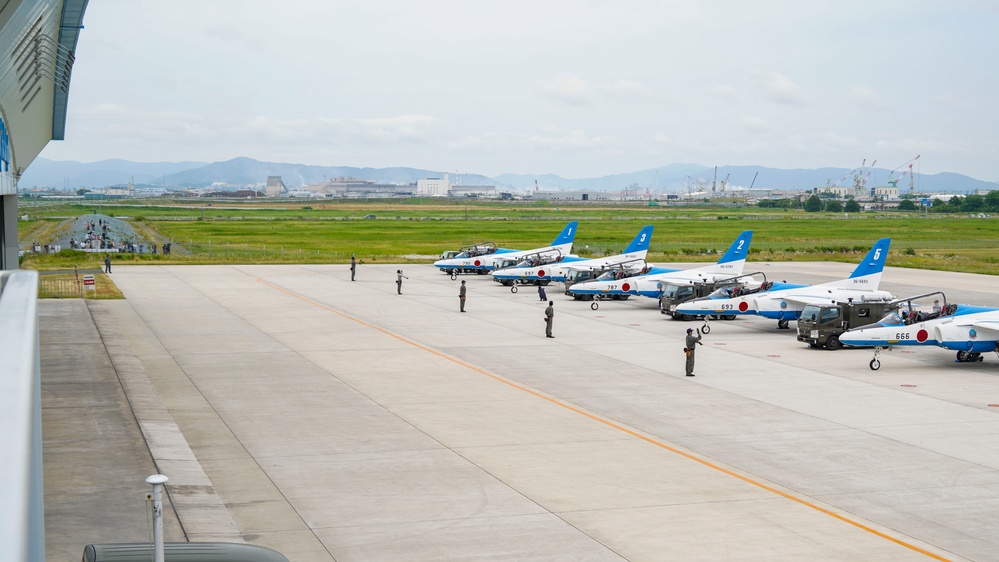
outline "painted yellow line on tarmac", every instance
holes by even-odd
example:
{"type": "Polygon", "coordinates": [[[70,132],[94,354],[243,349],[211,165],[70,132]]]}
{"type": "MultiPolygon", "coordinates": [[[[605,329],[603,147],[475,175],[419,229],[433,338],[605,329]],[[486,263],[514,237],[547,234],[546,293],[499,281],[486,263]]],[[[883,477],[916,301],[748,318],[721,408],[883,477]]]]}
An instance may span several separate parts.
{"type": "Polygon", "coordinates": [[[395,339],[527,393],[624,433],[747,483],[785,498],[914,551],[936,560],[945,561],[950,560],[891,536],[803,499],[782,491],[691,454],[586,411],[530,388],[430,348],[380,327],[317,302],[267,281],[263,278],[257,278],[256,281],[292,297],[382,333],[395,339]]]}

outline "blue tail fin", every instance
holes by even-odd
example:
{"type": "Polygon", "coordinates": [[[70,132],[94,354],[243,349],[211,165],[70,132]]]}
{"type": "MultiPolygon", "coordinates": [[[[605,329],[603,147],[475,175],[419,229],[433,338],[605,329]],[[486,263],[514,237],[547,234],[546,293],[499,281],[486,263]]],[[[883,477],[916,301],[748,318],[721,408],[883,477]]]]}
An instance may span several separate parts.
{"type": "Polygon", "coordinates": [[[558,236],[554,240],[550,246],[558,246],[564,244],[569,244],[573,243],[578,223],[578,221],[570,221],[558,236]]]}
{"type": "Polygon", "coordinates": [[[643,228],[624,251],[625,254],[648,250],[650,244],[652,232],[654,228],[651,224],[643,228]]]}
{"type": "Polygon", "coordinates": [[[716,263],[720,264],[743,260],[747,258],[753,231],[748,230],[741,233],[736,239],[723,256],[716,263]]]}
{"type": "Polygon", "coordinates": [[[890,237],[878,240],[850,276],[851,279],[876,274],[880,274],[884,268],[891,241],[890,237]]]}

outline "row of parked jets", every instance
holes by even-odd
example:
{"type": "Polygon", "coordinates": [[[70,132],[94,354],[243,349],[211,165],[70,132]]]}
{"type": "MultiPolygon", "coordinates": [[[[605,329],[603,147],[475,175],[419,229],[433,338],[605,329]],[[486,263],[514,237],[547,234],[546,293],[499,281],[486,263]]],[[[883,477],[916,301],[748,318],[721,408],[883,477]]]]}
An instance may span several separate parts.
{"type": "Polygon", "coordinates": [[[876,353],[869,366],[876,371],[880,366],[878,355],[882,349],[894,346],[937,346],[956,351],[959,362],[982,361],[981,353],[993,351],[999,355],[999,309],[959,304],[936,304],[932,310],[918,310],[925,295],[897,299],[879,286],[891,241],[888,237],[878,240],[848,278],[815,285],[768,281],[762,272],[744,273],[753,231],[743,231],[716,263],[687,270],[654,267],[645,261],[654,227],[644,226],[621,254],[594,258],[586,258],[570,254],[579,222],[572,220],[548,246],[527,250],[499,248],[490,243],[475,244],[445,254],[433,265],[455,278],[460,274],[490,274],[494,280],[517,292],[518,285],[547,285],[553,281],[564,282],[567,293],[579,300],[592,300],[591,308],[597,309],[601,300],[623,300],[635,295],[663,300],[679,287],[716,283],[725,287],[706,296],[675,304],[669,311],[674,317],[710,319],[743,315],[757,315],[776,320],[779,328],[787,328],[790,321],[797,321],[808,304],[821,306],[849,302],[885,302],[885,316],[878,322],[848,329],[837,337],[841,344],[857,347],[873,347],[876,353]]]}

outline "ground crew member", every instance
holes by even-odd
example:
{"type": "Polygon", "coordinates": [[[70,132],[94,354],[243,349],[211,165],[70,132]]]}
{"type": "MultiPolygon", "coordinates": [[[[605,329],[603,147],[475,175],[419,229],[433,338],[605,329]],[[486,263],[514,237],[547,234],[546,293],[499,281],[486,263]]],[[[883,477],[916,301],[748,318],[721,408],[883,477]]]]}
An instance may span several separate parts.
{"type": "Polygon", "coordinates": [[[111,261],[110,256],[111,255],[107,254],[104,260],[105,269],[105,273],[110,275],[111,271],[111,261]]]}
{"type": "Polygon", "coordinates": [[[464,308],[466,299],[466,289],[465,280],[462,279],[460,287],[459,292],[460,312],[465,312],[464,308]]]}
{"type": "Polygon", "coordinates": [[[351,281],[354,281],[355,279],[356,265],[356,261],[355,256],[352,255],[350,262],[351,281]]]}
{"type": "Polygon", "coordinates": [[[401,294],[401,289],[403,281],[404,278],[408,280],[408,277],[404,276],[401,270],[397,270],[397,290],[398,294],[401,294]]]}
{"type": "Polygon", "coordinates": [[[546,333],[546,337],[551,338],[555,338],[552,334],[552,330],[553,318],[554,314],[553,301],[549,301],[548,306],[545,310],[546,333]]]}
{"type": "Polygon", "coordinates": [[[693,329],[688,328],[686,332],[685,345],[686,362],[685,366],[686,372],[686,376],[695,376],[693,372],[695,360],[695,345],[703,345],[701,342],[702,337],[699,330],[697,336],[693,336],[693,329]]]}
{"type": "Polygon", "coordinates": [[[539,282],[538,287],[538,292],[540,301],[543,302],[548,299],[547,298],[546,293],[543,285],[539,282]]]}

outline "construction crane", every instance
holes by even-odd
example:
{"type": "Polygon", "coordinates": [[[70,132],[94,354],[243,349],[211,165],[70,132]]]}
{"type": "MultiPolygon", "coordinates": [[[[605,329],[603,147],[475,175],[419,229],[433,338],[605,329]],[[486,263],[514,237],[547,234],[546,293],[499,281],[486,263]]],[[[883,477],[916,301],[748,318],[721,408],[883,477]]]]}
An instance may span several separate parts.
{"type": "Polygon", "coordinates": [[[712,196],[714,196],[716,192],[717,176],[718,167],[716,166],[715,165],[714,171],[714,175],[712,183],[712,189],[711,187],[712,196]]]}
{"type": "Polygon", "coordinates": [[[856,197],[861,197],[866,195],[866,185],[876,163],[876,160],[872,161],[870,168],[865,175],[864,171],[866,167],[866,157],[862,163],[861,167],[855,171],[854,180],[854,184],[853,186],[856,197]]]}
{"type": "Polygon", "coordinates": [[[726,192],[725,191],[726,186],[729,180],[730,174],[730,173],[726,175],[725,179],[721,182],[719,191],[722,193],[726,192]]]}
{"type": "Polygon", "coordinates": [[[914,193],[914,178],[913,167],[919,159],[920,155],[917,156],[905,163],[895,168],[889,175],[888,183],[893,187],[896,188],[899,181],[907,174],[909,175],[909,186],[910,194],[914,193]],[[908,169],[895,178],[890,177],[898,170],[906,166],[908,169]]]}

